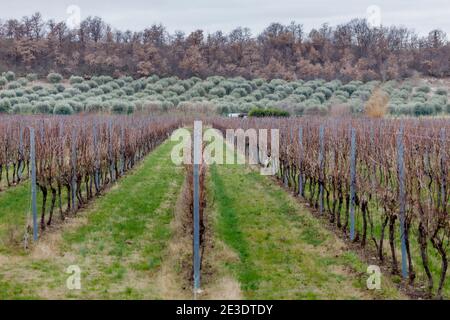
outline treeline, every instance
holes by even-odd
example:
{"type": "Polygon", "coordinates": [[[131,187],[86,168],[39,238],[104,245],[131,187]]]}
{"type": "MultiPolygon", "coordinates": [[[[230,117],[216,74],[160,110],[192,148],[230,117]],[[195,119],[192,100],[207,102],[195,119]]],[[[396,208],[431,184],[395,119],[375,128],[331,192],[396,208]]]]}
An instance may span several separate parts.
{"type": "Polygon", "coordinates": [[[193,76],[205,77],[213,75],[220,75],[228,77],[241,76],[248,78],[281,78],[286,80],[323,78],[327,80],[338,79],[343,81],[358,80],[366,81],[396,79],[410,76],[417,72],[429,76],[444,77],[450,75],[450,45],[444,32],[439,30],[433,30],[426,37],[421,37],[412,31],[403,27],[373,28],[364,20],[358,19],[333,27],[326,24],[307,33],[301,24],[293,22],[288,25],[273,23],[255,37],[248,28],[239,27],[227,34],[220,31],[207,35],[201,29],[186,35],[183,31],[171,34],[161,25],[154,25],[140,32],[116,30],[98,17],[90,17],[84,20],[77,29],[70,29],[65,22],[45,21],[38,12],[30,17],[0,21],[0,71],[12,70],[18,73],[34,72],[44,76],[53,71],[66,75],[75,74],[85,76],[104,74],[114,76],[129,75],[140,77],[153,74],[186,78],[193,76]]]}

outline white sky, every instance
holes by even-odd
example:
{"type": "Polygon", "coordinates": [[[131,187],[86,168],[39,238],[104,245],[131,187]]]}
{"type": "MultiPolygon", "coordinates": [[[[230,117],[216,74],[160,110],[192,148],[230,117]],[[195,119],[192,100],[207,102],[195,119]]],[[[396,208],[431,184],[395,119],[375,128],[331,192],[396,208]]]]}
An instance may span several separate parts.
{"type": "Polygon", "coordinates": [[[307,2],[300,0],[165,0],[136,0],[118,1],[96,0],[0,0],[0,19],[17,18],[39,11],[43,14],[44,18],[53,18],[57,20],[66,20],[68,16],[66,12],[70,5],[80,6],[82,19],[90,15],[96,15],[102,17],[106,22],[119,29],[141,30],[154,23],[161,23],[167,27],[168,31],[182,30],[187,33],[196,29],[202,29],[209,33],[220,29],[227,32],[238,26],[248,27],[252,30],[253,34],[257,34],[271,22],[278,22],[286,24],[294,20],[298,23],[303,24],[307,31],[324,23],[336,25],[358,17],[362,18],[367,17],[367,8],[372,5],[378,6],[381,11],[381,23],[386,26],[393,25],[401,25],[410,28],[423,35],[433,29],[440,28],[450,35],[450,0],[316,0],[307,2]]]}

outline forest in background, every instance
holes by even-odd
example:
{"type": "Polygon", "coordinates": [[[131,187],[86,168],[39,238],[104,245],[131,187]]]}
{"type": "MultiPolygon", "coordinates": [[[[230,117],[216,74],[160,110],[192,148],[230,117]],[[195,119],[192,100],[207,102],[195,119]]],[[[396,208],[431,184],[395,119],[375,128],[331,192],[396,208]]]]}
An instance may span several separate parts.
{"type": "Polygon", "coordinates": [[[327,80],[339,79],[344,82],[355,80],[365,81],[398,79],[420,74],[425,76],[446,77],[450,75],[450,45],[445,32],[433,29],[427,36],[420,36],[413,31],[403,27],[386,27],[372,28],[365,19],[356,19],[344,24],[333,26],[326,24],[307,32],[302,25],[294,22],[288,25],[273,23],[258,35],[253,35],[248,28],[239,27],[227,34],[220,31],[210,34],[200,30],[187,34],[181,32],[169,33],[164,26],[155,24],[139,32],[117,30],[98,17],[89,17],[82,21],[78,29],[70,29],[65,23],[52,20],[45,21],[39,12],[21,19],[0,20],[0,72],[11,70],[19,74],[34,72],[44,77],[51,72],[58,72],[64,75],[80,75],[87,78],[93,75],[99,75],[144,77],[155,74],[161,76],[177,76],[184,79],[194,76],[203,78],[215,76],[295,80],[300,79],[308,80],[320,78],[327,80]]]}

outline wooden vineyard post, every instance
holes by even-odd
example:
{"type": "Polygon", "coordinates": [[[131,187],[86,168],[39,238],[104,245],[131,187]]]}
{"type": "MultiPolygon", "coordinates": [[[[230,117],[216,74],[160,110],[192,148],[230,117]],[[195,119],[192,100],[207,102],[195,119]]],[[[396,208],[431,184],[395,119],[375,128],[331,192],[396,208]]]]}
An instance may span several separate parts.
{"type": "Polygon", "coordinates": [[[405,232],[406,228],[405,227],[406,202],[405,181],[404,153],[403,134],[403,128],[401,128],[397,135],[397,152],[398,174],[399,195],[400,207],[400,231],[401,243],[402,265],[402,275],[405,280],[407,277],[407,260],[405,232]]]}
{"type": "Polygon", "coordinates": [[[350,162],[350,199],[349,204],[350,210],[349,215],[350,213],[350,237],[351,241],[355,241],[355,204],[356,182],[356,132],[354,128],[351,128],[351,139],[350,162]]]}
{"type": "Polygon", "coordinates": [[[202,161],[202,125],[201,121],[194,121],[194,132],[193,155],[194,160],[193,165],[193,217],[193,252],[194,280],[194,293],[195,297],[200,288],[200,217],[200,186],[199,175],[200,165],[202,161]]]}
{"type": "Polygon", "coordinates": [[[302,197],[304,196],[303,183],[302,161],[303,157],[303,126],[302,128],[300,125],[298,135],[299,133],[299,175],[298,179],[299,191],[299,196],[302,197]]]}
{"type": "Polygon", "coordinates": [[[36,241],[38,240],[37,213],[37,209],[36,184],[36,158],[35,137],[35,133],[34,128],[30,128],[30,151],[31,173],[31,202],[33,222],[33,240],[36,241]]]}

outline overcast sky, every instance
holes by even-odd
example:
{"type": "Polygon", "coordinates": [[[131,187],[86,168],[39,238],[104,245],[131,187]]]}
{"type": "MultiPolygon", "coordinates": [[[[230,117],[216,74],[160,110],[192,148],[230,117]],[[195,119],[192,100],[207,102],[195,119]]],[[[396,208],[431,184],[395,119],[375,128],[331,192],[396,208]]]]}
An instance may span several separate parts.
{"type": "Polygon", "coordinates": [[[0,19],[17,18],[39,11],[43,14],[44,18],[53,18],[57,20],[64,20],[68,19],[67,8],[71,5],[77,5],[81,10],[81,19],[91,15],[101,16],[106,22],[119,29],[141,30],[154,23],[163,23],[171,33],[176,30],[189,32],[199,28],[209,32],[220,30],[227,32],[238,26],[249,27],[254,34],[258,33],[271,22],[288,23],[293,20],[304,25],[307,31],[326,22],[335,25],[358,17],[362,18],[367,17],[369,7],[375,5],[375,9],[369,10],[369,17],[387,26],[395,24],[405,26],[412,29],[421,34],[427,34],[431,29],[440,28],[450,35],[450,0],[313,0],[308,2],[300,0],[143,0],[115,1],[111,0],[0,0],[0,19]],[[377,13],[377,6],[380,10],[379,20],[377,13]]]}

